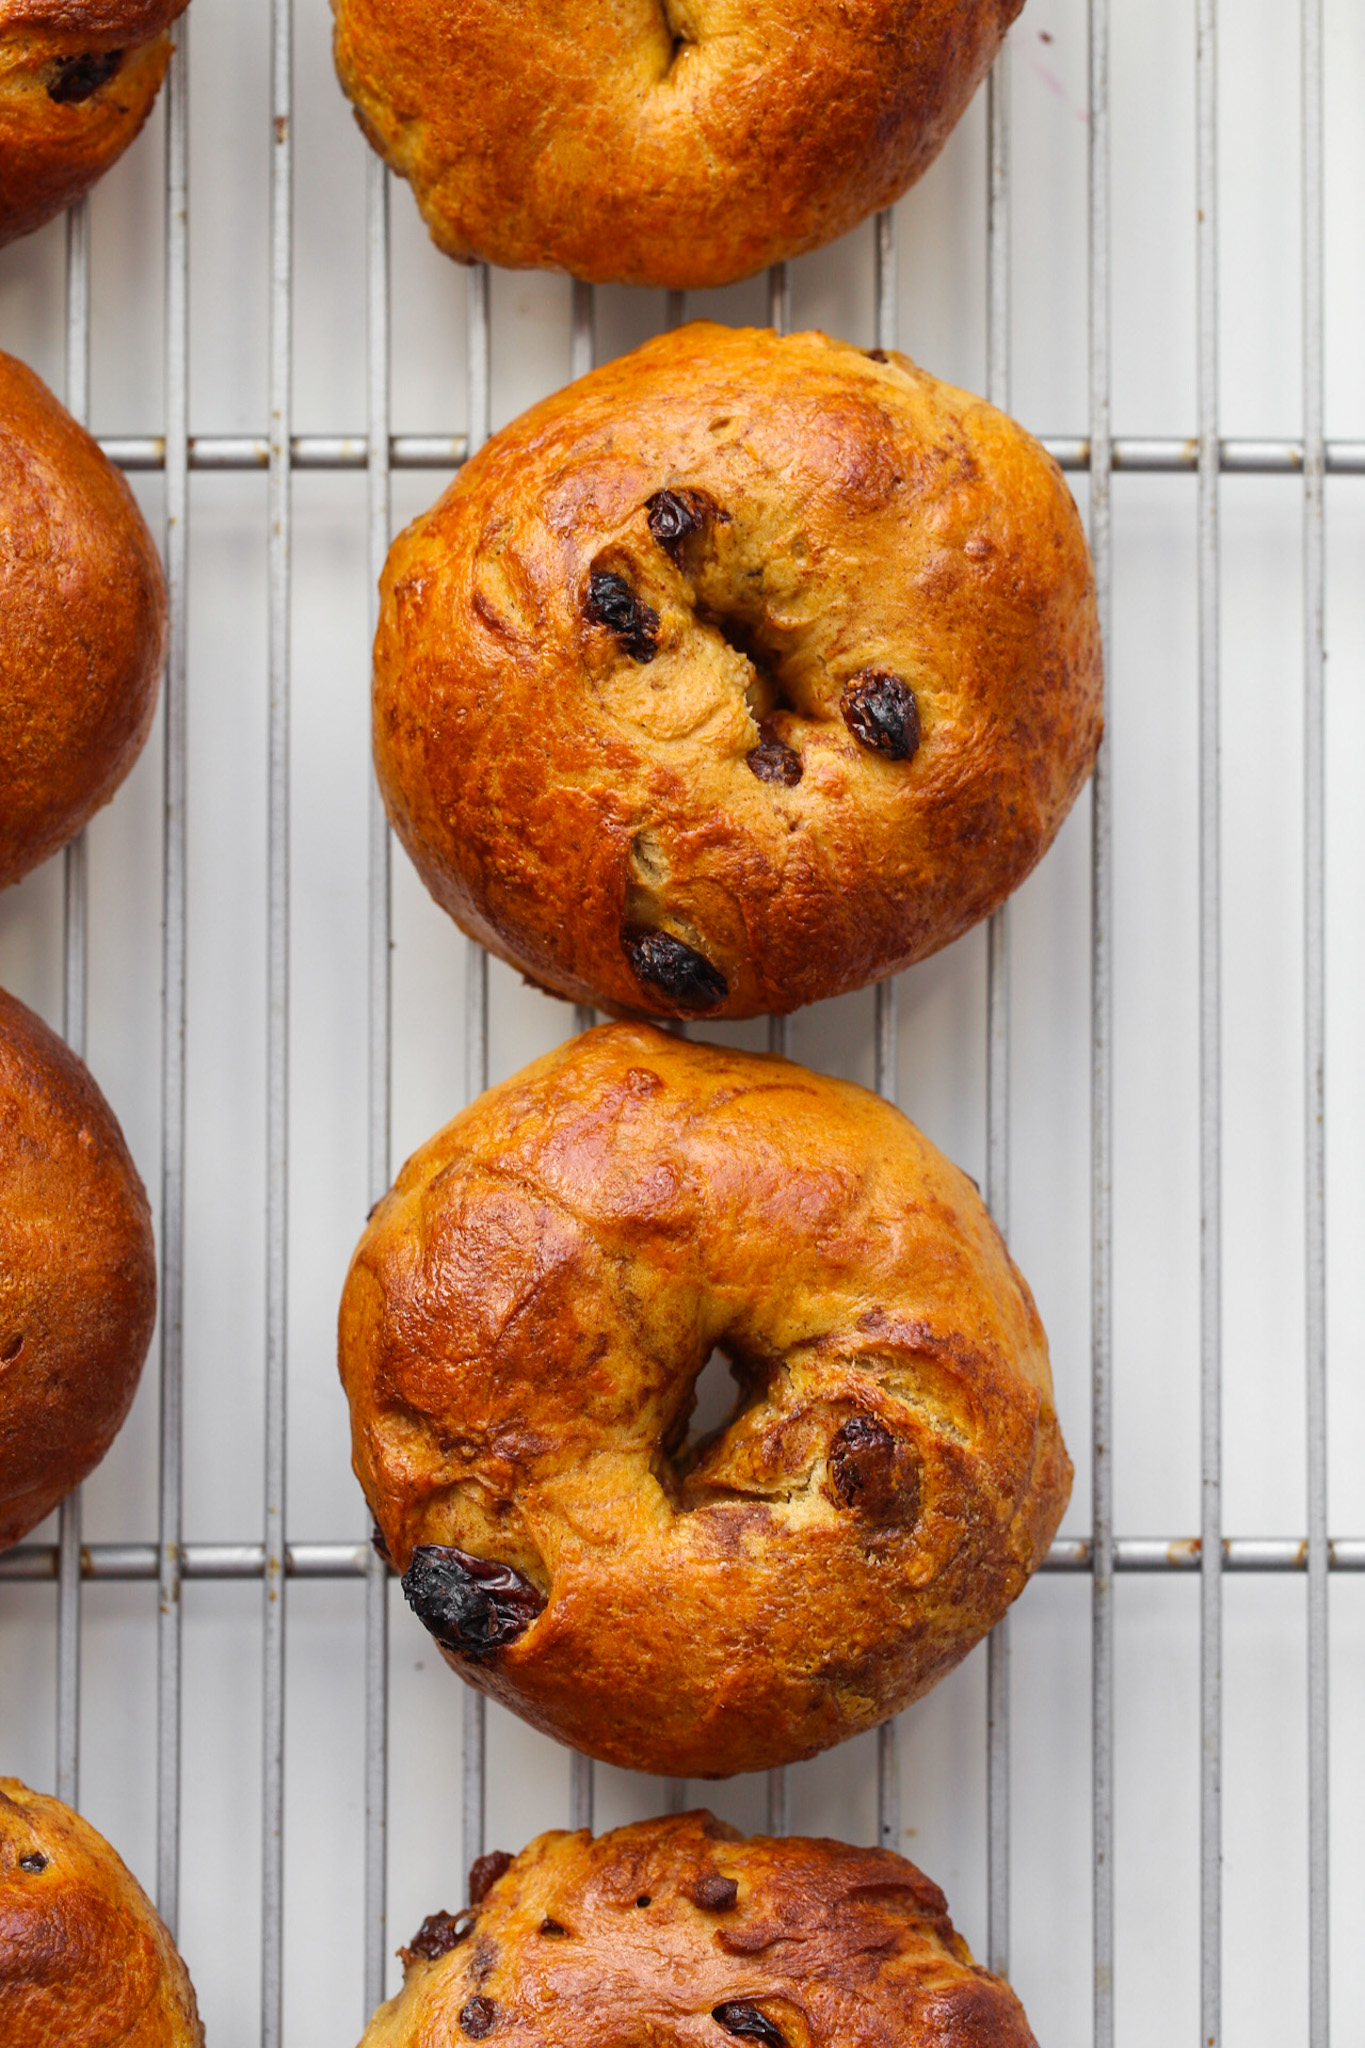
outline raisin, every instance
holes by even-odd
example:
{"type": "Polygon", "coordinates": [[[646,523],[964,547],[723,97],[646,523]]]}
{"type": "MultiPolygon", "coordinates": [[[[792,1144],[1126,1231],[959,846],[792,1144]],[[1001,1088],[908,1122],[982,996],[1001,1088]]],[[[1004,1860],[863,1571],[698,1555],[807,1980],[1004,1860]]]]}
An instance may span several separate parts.
{"type": "Polygon", "coordinates": [[[468,1886],[471,1903],[476,1906],[481,1904],[490,1889],[504,1875],[514,1859],[507,1851],[495,1850],[484,1854],[475,1860],[470,1869],[468,1886]]]}
{"type": "Polygon", "coordinates": [[[478,2040],[486,2037],[496,2025],[497,2009],[493,2001],[481,1996],[474,1996],[466,2002],[459,2014],[459,2023],[462,2031],[467,2037],[478,2040]]]}
{"type": "Polygon", "coordinates": [[[679,560],[686,539],[706,525],[709,506],[702,494],[689,490],[662,490],[647,500],[648,525],[654,540],[675,563],[679,560]]]}
{"type": "Polygon", "coordinates": [[[650,931],[627,939],[625,943],[635,973],[642,982],[658,987],[673,1001],[684,1008],[711,1009],[728,997],[728,984],[724,975],[697,951],[666,932],[650,931]]]}
{"type": "Polygon", "coordinates": [[[718,2005],[712,2012],[712,2017],[732,2035],[765,2043],[770,2048],[785,2048],[785,2038],[779,2029],[756,2007],[748,2003],[733,2001],[718,2005]]]}
{"type": "Polygon", "coordinates": [[[474,1557],[450,1546],[418,1546],[401,1581],[408,1604],[437,1643],[460,1654],[479,1660],[520,1637],[545,1607],[545,1597],[513,1567],[474,1557]]]}
{"type": "Polygon", "coordinates": [[[593,570],[583,611],[590,622],[608,628],[629,657],[642,664],[652,661],[657,653],[660,624],[659,614],[635,594],[623,577],[613,572],[593,570]]]}
{"type": "Polygon", "coordinates": [[[636,1906],[641,1909],[648,1908],[652,1903],[651,1895],[647,1894],[640,1894],[636,1900],[636,1906]]]}
{"type": "Polygon", "coordinates": [[[414,1959],[437,1960],[466,1939],[470,1930],[471,1915],[466,1911],[454,1916],[443,1910],[426,1917],[408,1946],[399,1950],[399,1955],[407,1968],[414,1959]]]}
{"type": "Polygon", "coordinates": [[[46,1869],[49,1860],[43,1852],[35,1851],[27,1854],[19,1859],[19,1868],[29,1874],[38,1874],[46,1869]]]}
{"type": "Polygon", "coordinates": [[[876,670],[864,670],[844,690],[840,706],[845,723],[860,743],[892,760],[908,760],[914,756],[920,742],[920,723],[915,695],[908,684],[893,674],[876,670]]]}
{"type": "Polygon", "coordinates": [[[57,60],[47,86],[48,98],[59,104],[79,104],[89,99],[101,87],[114,77],[122,66],[125,53],[121,49],[112,51],[92,52],[57,60]]]}
{"type": "Polygon", "coordinates": [[[918,1518],[918,1476],[910,1456],[883,1425],[870,1417],[854,1414],[843,1424],[831,1443],[828,1464],[830,1482],[836,1500],[844,1509],[909,1524],[918,1518]]]}
{"type": "Polygon", "coordinates": [[[888,363],[889,359],[886,351],[878,347],[864,352],[868,360],[881,364],[888,363]]]}
{"type": "Polygon", "coordinates": [[[565,1927],[555,1919],[548,1917],[542,1921],[539,1931],[542,1936],[551,1937],[563,1937],[566,1933],[565,1927]]]}
{"type": "Polygon", "coordinates": [[[746,764],[759,781],[791,787],[800,783],[803,773],[803,762],[799,753],[770,729],[760,728],[760,743],[745,756],[746,764]]]}
{"type": "Polygon", "coordinates": [[[693,1887],[690,1895],[694,1904],[703,1910],[719,1912],[731,1910],[735,1905],[738,1897],[738,1883],[713,1872],[701,1877],[693,1887]]]}

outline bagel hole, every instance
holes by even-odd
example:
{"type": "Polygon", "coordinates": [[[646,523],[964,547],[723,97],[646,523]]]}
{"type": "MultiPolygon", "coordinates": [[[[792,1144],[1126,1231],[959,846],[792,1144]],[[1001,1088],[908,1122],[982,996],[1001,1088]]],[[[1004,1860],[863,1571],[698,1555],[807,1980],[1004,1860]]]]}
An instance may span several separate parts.
{"type": "Polygon", "coordinates": [[[690,1387],[661,1445],[663,1471],[658,1474],[668,1494],[680,1500],[682,1486],[700,1458],[765,1394],[766,1376],[761,1370],[716,1348],[690,1387]]]}

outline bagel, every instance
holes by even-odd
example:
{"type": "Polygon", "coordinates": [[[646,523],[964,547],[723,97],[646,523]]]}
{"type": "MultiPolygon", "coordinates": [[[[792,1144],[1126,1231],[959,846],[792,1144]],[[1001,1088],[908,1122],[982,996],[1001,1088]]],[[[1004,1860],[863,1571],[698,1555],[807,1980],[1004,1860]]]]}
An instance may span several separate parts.
{"type": "Polygon", "coordinates": [[[935,158],[993,59],[1023,0],[630,0],[437,0],[334,0],[336,67],[367,139],[411,185],[434,242],[457,259],[563,270],[583,279],[680,288],[718,286],[830,241],[900,195],[935,158]]]}
{"type": "Polygon", "coordinates": [[[516,2048],[637,2048],[644,2043],[730,2048],[736,2040],[781,2048],[1037,2048],[1022,2008],[1007,1984],[977,1966],[949,1918],[943,1893],[912,1864],[890,1851],[803,1838],[747,1839],[702,1811],[634,1824],[593,1839],[585,1832],[543,1834],[515,1859],[494,1853],[471,1872],[471,1911],[431,1915],[404,1951],[404,1989],[372,2019],[360,2048],[417,2048],[482,2039],[516,2048]]]}
{"type": "Polygon", "coordinates": [[[15,881],[72,838],[114,793],[139,755],[153,720],[165,652],[167,595],[155,546],[126,481],[30,369],[0,352],[0,887],[15,881]]]}
{"type": "Polygon", "coordinates": [[[153,106],[172,52],[169,28],[189,0],[0,0],[0,245],[35,230],[83,196],[136,138],[153,106]]]}
{"type": "Polygon", "coordinates": [[[937,382],[906,361],[825,339],[697,324],[655,339],[534,408],[481,449],[438,504],[397,538],[385,568],[374,666],[373,753],[389,816],[430,892],[464,929],[545,989],[622,1015],[739,1016],[791,1010],[887,976],[943,946],[997,907],[1045,852],[1092,767],[1101,731],[1101,642],[1088,551],[1073,500],[1056,465],[1022,429],[987,404],[937,382]]]}
{"type": "Polygon", "coordinates": [[[26,1535],[102,1459],[131,1406],[153,1329],[156,1303],[155,1253],[148,1201],[114,1115],[84,1065],[31,1011],[0,989],[0,1550],[26,1535]]]}
{"type": "Polygon", "coordinates": [[[673,1777],[715,1777],[792,1762],[884,1721],[953,1667],[1004,1613],[1046,1551],[1068,1498],[1071,1471],[1054,1413],[1046,1343],[1033,1302],[973,1185],[880,1097],[781,1060],[700,1046],[642,1026],[609,1025],[587,1033],[483,1096],[412,1157],[372,1217],[351,1263],[340,1309],[339,1360],[351,1408],[354,1467],[409,1602],[457,1672],[537,1726],[601,1760],[673,1777]],[[727,1356],[738,1386],[734,1414],[718,1434],[688,1442],[695,1383],[714,1348],[727,1356]]]}
{"type": "Polygon", "coordinates": [[[0,1778],[0,2038],[12,2048],[187,2048],[203,2048],[204,2037],[189,1976],[167,1930],[137,1882],[108,1843],[85,1821],[56,1799],[34,1793],[15,1778],[0,1778]]]}

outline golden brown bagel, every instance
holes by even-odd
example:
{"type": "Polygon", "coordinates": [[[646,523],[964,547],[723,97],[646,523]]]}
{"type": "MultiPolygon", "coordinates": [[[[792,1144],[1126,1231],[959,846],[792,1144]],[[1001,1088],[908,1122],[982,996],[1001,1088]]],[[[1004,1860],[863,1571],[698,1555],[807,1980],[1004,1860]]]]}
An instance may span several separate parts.
{"type": "Polygon", "coordinates": [[[485,446],[435,507],[397,539],[384,572],[374,675],[374,757],[390,816],[433,896],[469,933],[551,991],[627,1014],[745,1016],[795,1008],[886,976],[944,945],[997,907],[1043,855],[1090,771],[1101,732],[1101,654],[1090,561],[1076,508],[1055,462],[1012,420],[896,358],[872,359],[839,341],[697,325],[658,338],[537,406],[485,446]]]}
{"type": "Polygon", "coordinates": [[[37,228],[83,196],[136,138],[154,103],[171,54],[170,24],[183,12],[188,0],[0,0],[0,246],[37,228]]]}
{"type": "Polygon", "coordinates": [[[888,1851],[816,1839],[745,1839],[704,1811],[627,1826],[592,1840],[586,1832],[543,1834],[516,1858],[486,1857],[471,1875],[472,1913],[432,1915],[406,1950],[404,1990],[375,2014],[360,2048],[425,2048],[482,2039],[507,2048],[732,2048],[735,2040],[778,2048],[1037,2048],[1022,2009],[1010,1987],[977,1966],[950,1921],[943,1893],[913,1865],[888,1851]]]}
{"type": "Polygon", "coordinates": [[[974,1187],[892,1106],[863,1090],[779,1060],[689,1044],[641,1025],[592,1030],[486,1094],[414,1155],[372,1217],[353,1259],[341,1303],[339,1358],[351,1406],[354,1466],[408,1599],[460,1674],[538,1726],[605,1761],[665,1775],[708,1778],[790,1762],[877,1724],[929,1688],[999,1620],[1047,1549],[1068,1497],[1071,1471],[1054,1413],[1046,1343],[1033,1303],[974,1187]],[[695,1381],[714,1348],[728,1356],[740,1388],[735,1416],[717,1438],[686,1444],[695,1381]]]}
{"type": "Polygon", "coordinates": [[[202,2048],[204,2038],[190,1979],[169,1934],[145,1894],[107,1841],[59,1800],[30,1792],[18,1779],[0,1777],[0,2038],[11,2048],[202,2048]]]}
{"type": "Polygon", "coordinates": [[[831,240],[900,195],[936,157],[997,51],[1021,0],[642,0],[335,0],[337,69],[368,140],[411,185],[434,241],[455,258],[567,271],[580,278],[682,288],[721,285],[831,240]]]}
{"type": "Polygon", "coordinates": [[[16,880],[69,840],[114,793],[141,751],[153,719],[165,649],[166,597],[159,559],[148,529],[123,477],[34,374],[15,359],[0,352],[0,887],[16,880]]]}
{"type": "Polygon", "coordinates": [[[148,1201],[114,1116],[84,1065],[33,1013],[0,989],[0,1550],[33,1528],[103,1458],[133,1400],[155,1320],[156,1286],[155,1254],[148,1201]]]}

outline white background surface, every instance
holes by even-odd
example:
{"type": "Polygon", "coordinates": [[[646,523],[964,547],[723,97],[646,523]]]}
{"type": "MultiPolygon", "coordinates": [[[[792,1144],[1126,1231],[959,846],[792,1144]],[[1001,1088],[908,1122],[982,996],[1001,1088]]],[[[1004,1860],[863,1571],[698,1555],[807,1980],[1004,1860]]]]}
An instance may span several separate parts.
{"type": "MultiPolygon", "coordinates": [[[[1109,720],[1115,754],[1115,1465],[1118,1533],[1191,1536],[1199,1526],[1195,482],[1192,476],[1118,475],[1109,720]]],[[[1292,477],[1223,480],[1225,1527],[1231,1535],[1305,1531],[1301,1127],[1301,490],[1292,477]]],[[[188,1147],[185,1533],[188,1539],[259,1539],[262,1518],[266,681],[264,476],[195,475],[190,542],[188,1147]]],[[[335,1301],[365,1209],[367,630],[363,476],[295,476],[289,1535],[353,1538],[367,1519],[348,1467],[347,1417],[334,1366],[335,1301]]],[[[1012,1245],[1039,1298],[1077,1474],[1066,1532],[1089,1530],[1089,798],[1015,902],[1012,1245]]],[[[1358,1251],[1365,1196],[1365,480],[1328,481],[1329,1354],[1332,1530],[1365,1534],[1365,1272],[1358,1251]]],[[[1117,1593],[1117,2036],[1123,2048],[1163,2048],[1198,2032],[1198,1587],[1195,1578],[1120,1578],[1117,1593]]],[[[1225,2037],[1242,2048],[1306,2039],[1305,1585],[1302,1579],[1231,1579],[1226,1586],[1225,2037]]],[[[1189,0],[1116,0],[1113,23],[1114,432],[1191,435],[1195,427],[1194,9],[1189,0]]],[[[363,1585],[291,1583],[288,1594],[286,2041],[343,2048],[361,2029],[363,1585]]],[[[1043,2048],[1090,2039],[1090,1603],[1088,1577],[1041,1578],[1017,1607],[1013,1638],[1013,1976],[1043,2048]]],[[[1222,432],[1296,435],[1300,427],[1297,11],[1280,0],[1239,0],[1221,11],[1222,432]]],[[[214,2048],[256,2040],[259,1960],[260,1584],[186,1586],[182,1940],[214,2048]]],[[[263,433],[266,419],[268,13],[265,0],[193,0],[191,98],[191,431],[263,433]]],[[[1032,0],[1013,34],[1013,410],[1036,432],[1087,430],[1086,21],[1082,0],[1032,0]]],[[[296,432],[364,431],[364,150],[330,70],[326,0],[298,0],[296,432]]],[[[91,834],[90,1062],[155,1193],[159,1160],[160,736],[91,834]]],[[[391,1946],[464,1892],[459,1811],[461,1693],[395,1592],[392,1621],[391,1946]]],[[[93,199],[93,426],[124,434],[161,428],[162,131],[161,115],[93,199]]],[[[86,1587],[82,1803],[149,1885],[155,1858],[155,1586],[86,1587]]],[[[901,344],[930,370],[980,389],[985,381],[984,95],[898,216],[901,344]]],[[[985,1948],[984,1651],[900,1724],[904,1848],[946,1887],[959,1927],[985,1948]]],[[[1328,437],[1365,437],[1365,12],[1327,0],[1328,437]]],[[[984,1179],[984,932],[904,977],[900,999],[900,1102],[967,1170],[984,1179]]],[[[395,878],[395,1161],[462,1103],[463,943],[397,856],[395,878]]],[[[1360,2040],[1365,2007],[1365,1582],[1332,1583],[1334,2002],[1337,2041],[1360,2040]]],[[[458,431],[464,424],[464,274],[428,246],[408,193],[394,191],[394,430],[458,431]]],[[[54,1593],[50,1585],[0,1584],[0,1768],[47,1788],[53,1780],[54,1593]]],[[[570,292],[564,280],[496,274],[493,284],[493,425],[568,377],[570,292]]],[[[494,1708],[489,1719],[488,1842],[512,1849],[568,1814],[568,1755],[494,1708]]],[[[61,224],[0,253],[0,342],[61,388],[64,272],[61,224]]],[[[0,898],[0,981],[55,1021],[61,1016],[59,860],[0,898]]],[[[152,1539],[156,1533],[156,1373],[86,1495],[87,1540],[152,1539]]],[[[793,268],[794,324],[873,341],[871,224],[793,268]]],[[[872,1840],[876,1821],[871,1738],[794,1772],[792,1827],[872,1840]]],[[[498,1080],[571,1029],[571,1014],[495,965],[491,979],[493,1078],[498,1080]]],[[[794,1050],[809,1063],[871,1082],[871,993],[799,1015],[794,1050]]],[[[662,294],[599,294],[601,356],[621,352],[664,321],[662,294]]],[[[598,1767],[598,1826],[659,1810],[655,1782],[598,1767]]],[[[764,320],[763,280],[689,302],[727,321],[764,320]]],[[[739,1824],[762,1824],[758,1780],[693,1790],[739,1824]]],[[[409,518],[437,493],[431,473],[395,476],[396,517],[409,518]]],[[[137,481],[159,532],[159,479],[137,481]]]]}

